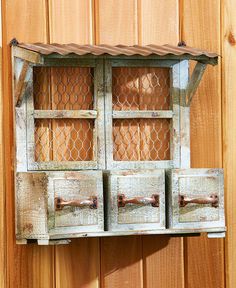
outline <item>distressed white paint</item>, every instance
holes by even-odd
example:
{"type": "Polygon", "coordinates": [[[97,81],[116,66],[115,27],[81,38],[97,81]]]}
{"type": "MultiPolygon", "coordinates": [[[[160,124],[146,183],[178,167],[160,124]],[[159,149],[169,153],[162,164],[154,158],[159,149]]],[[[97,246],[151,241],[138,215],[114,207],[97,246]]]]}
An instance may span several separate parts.
{"type": "Polygon", "coordinates": [[[58,234],[94,232],[100,232],[104,230],[103,193],[102,175],[101,171],[81,171],[79,172],[25,172],[16,174],[16,214],[17,222],[16,229],[17,239],[49,239],[51,233],[54,235],[58,234]],[[65,200],[80,200],[90,196],[97,196],[98,205],[97,209],[91,209],[88,207],[79,208],[73,207],[65,207],[60,211],[55,211],[54,201],[55,197],[61,197],[65,200]]]}
{"type": "Polygon", "coordinates": [[[130,231],[128,230],[136,231],[158,229],[165,229],[165,176],[163,168],[158,170],[142,170],[134,171],[130,170],[120,171],[113,171],[108,174],[106,180],[106,203],[107,207],[106,220],[106,226],[109,231],[130,231]],[[150,197],[154,194],[159,194],[159,207],[153,207],[149,204],[145,205],[128,204],[124,207],[118,207],[117,198],[119,194],[124,194],[127,198],[144,197],[150,197]]]}
{"type": "Polygon", "coordinates": [[[224,209],[224,190],[223,169],[174,169],[168,173],[168,228],[177,229],[198,229],[220,227],[224,230],[225,226],[224,209]],[[179,195],[183,195],[189,197],[198,198],[209,197],[212,193],[217,194],[219,201],[219,207],[214,207],[210,204],[198,204],[192,203],[188,204],[184,207],[180,207],[179,202],[179,195]]]}

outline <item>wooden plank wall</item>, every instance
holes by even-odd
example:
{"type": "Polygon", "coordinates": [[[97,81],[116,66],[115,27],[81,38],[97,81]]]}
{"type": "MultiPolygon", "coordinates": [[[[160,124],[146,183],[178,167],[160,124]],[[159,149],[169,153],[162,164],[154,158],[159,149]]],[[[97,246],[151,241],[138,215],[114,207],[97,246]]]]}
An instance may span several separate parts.
{"type": "Polygon", "coordinates": [[[39,0],[35,1],[21,0],[2,0],[3,48],[2,60],[3,58],[3,90],[0,101],[0,123],[4,123],[0,126],[0,168],[1,172],[0,185],[0,287],[29,288],[101,287],[112,288],[124,287],[147,288],[212,288],[236,288],[236,251],[233,246],[236,238],[234,209],[236,180],[234,176],[236,157],[235,129],[233,125],[236,121],[236,97],[235,72],[236,18],[233,0],[197,0],[128,0],[76,0],[39,0]],[[51,247],[25,246],[15,246],[14,231],[14,201],[12,159],[13,152],[11,82],[11,71],[9,42],[15,36],[20,42],[55,42],[64,43],[73,42],[81,44],[96,44],[100,43],[113,44],[145,44],[154,43],[159,44],[168,43],[176,45],[179,40],[185,40],[187,44],[215,51],[224,56],[218,67],[208,68],[191,108],[191,131],[192,167],[222,167],[226,168],[227,216],[229,230],[227,240],[210,240],[204,235],[199,238],[171,238],[164,236],[146,236],[74,240],[70,246],[51,247]],[[4,154],[2,150],[2,136],[4,140],[4,154]]]}
{"type": "MultiPolygon", "coordinates": [[[[0,287],[5,287],[6,283],[6,232],[5,209],[5,194],[4,187],[5,179],[3,171],[4,171],[3,138],[3,117],[2,88],[2,34],[2,26],[1,24],[0,33],[0,171],[2,171],[0,178],[0,230],[0,282],[0,287]]],[[[2,23],[2,18],[1,7],[0,10],[0,23],[2,23]]]]}
{"type": "Polygon", "coordinates": [[[223,150],[225,174],[225,182],[227,194],[226,193],[227,215],[227,223],[228,229],[226,243],[226,266],[227,268],[226,287],[236,287],[236,251],[235,247],[236,239],[236,227],[235,208],[234,204],[236,204],[236,179],[234,173],[236,166],[236,131],[235,127],[236,119],[236,84],[235,80],[236,70],[236,17],[235,2],[231,0],[226,0],[222,2],[222,16],[221,20],[222,24],[222,31],[221,35],[222,39],[222,56],[223,54],[222,63],[223,78],[222,85],[223,113],[223,131],[224,143],[223,150]]]}

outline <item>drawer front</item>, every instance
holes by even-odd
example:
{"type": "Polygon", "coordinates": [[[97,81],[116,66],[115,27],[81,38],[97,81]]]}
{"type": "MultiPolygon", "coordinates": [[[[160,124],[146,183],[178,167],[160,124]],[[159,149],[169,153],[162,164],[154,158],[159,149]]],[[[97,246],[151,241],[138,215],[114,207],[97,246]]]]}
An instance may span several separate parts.
{"type": "Polygon", "coordinates": [[[192,228],[190,229],[199,228],[206,228],[223,227],[225,226],[224,219],[224,200],[223,169],[176,169],[171,172],[171,176],[169,178],[170,183],[168,208],[169,214],[169,225],[173,228],[192,228]]]}
{"type": "Polygon", "coordinates": [[[165,185],[164,170],[139,171],[127,171],[111,172],[108,177],[108,187],[106,192],[107,198],[107,225],[108,230],[113,231],[121,231],[132,230],[136,231],[141,230],[156,229],[165,228],[165,185]]]}
{"type": "Polygon", "coordinates": [[[104,221],[103,208],[103,196],[102,173],[101,171],[88,171],[82,172],[55,172],[49,173],[48,189],[49,193],[49,203],[48,207],[49,215],[49,230],[50,234],[61,234],[85,232],[103,231],[104,229],[103,225],[104,221]]]}

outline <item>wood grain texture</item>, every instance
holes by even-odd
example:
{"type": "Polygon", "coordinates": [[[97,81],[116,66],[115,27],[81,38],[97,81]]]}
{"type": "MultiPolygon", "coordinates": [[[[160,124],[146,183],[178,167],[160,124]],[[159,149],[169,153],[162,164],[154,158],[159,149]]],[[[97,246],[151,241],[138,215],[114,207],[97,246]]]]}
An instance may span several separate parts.
{"type": "Polygon", "coordinates": [[[235,247],[236,235],[236,220],[235,215],[236,193],[236,181],[234,172],[236,168],[236,142],[235,144],[236,134],[235,124],[236,122],[236,97],[235,99],[236,87],[235,77],[236,73],[236,52],[235,48],[236,42],[236,14],[234,1],[230,0],[222,1],[222,43],[223,47],[222,56],[222,64],[223,62],[222,71],[224,72],[223,85],[223,114],[226,116],[223,118],[224,124],[223,128],[224,130],[224,151],[223,149],[224,157],[225,180],[226,196],[226,209],[227,229],[228,227],[226,242],[226,288],[232,288],[236,286],[236,275],[234,271],[236,270],[236,251],[235,247]]]}
{"type": "MultiPolygon", "coordinates": [[[[221,288],[225,288],[224,279],[224,269],[223,265],[224,257],[224,251],[222,248],[222,239],[208,239],[206,235],[199,237],[192,237],[186,238],[184,243],[185,255],[185,287],[190,288],[197,288],[206,287],[206,282],[208,287],[221,288]]],[[[230,288],[235,286],[229,286],[230,288]]]]}
{"type": "Polygon", "coordinates": [[[79,239],[73,240],[71,244],[63,246],[58,246],[56,249],[56,288],[70,288],[75,287],[82,288],[92,288],[99,287],[98,282],[100,267],[99,262],[100,258],[99,253],[99,238],[89,238],[87,239],[79,239]]]}
{"type": "Polygon", "coordinates": [[[140,4],[138,13],[139,17],[138,21],[139,25],[139,43],[143,45],[153,44],[162,45],[168,43],[168,44],[177,45],[179,38],[179,27],[178,23],[179,19],[179,5],[177,0],[167,0],[163,1],[149,0],[139,0],[140,4]]]}
{"type": "Polygon", "coordinates": [[[3,20],[5,24],[3,32],[3,44],[9,44],[10,40],[14,37],[20,42],[27,42],[31,43],[36,42],[47,42],[48,35],[47,34],[47,24],[46,1],[41,0],[37,1],[29,1],[25,0],[21,1],[15,0],[7,0],[9,1],[2,0],[2,6],[3,20]],[[20,17],[18,16],[20,11],[20,17]]]}
{"type": "MultiPolygon", "coordinates": [[[[174,238],[169,242],[169,238],[165,236],[160,238],[154,236],[146,237],[142,236],[143,257],[144,285],[145,288],[154,287],[162,288],[177,287],[184,287],[183,245],[183,241],[182,238],[174,238]],[[162,266],[164,262],[164,267],[162,266]]],[[[162,44],[166,43],[175,44],[179,41],[179,24],[178,1],[174,0],[170,1],[164,1],[142,0],[140,6],[141,10],[139,15],[142,15],[141,24],[139,19],[139,31],[143,31],[139,37],[139,44],[147,44],[151,43],[156,44],[162,44]],[[168,13],[168,20],[166,16],[168,13]]]]}
{"type": "MultiPolygon", "coordinates": [[[[11,267],[8,267],[8,273],[10,273],[10,279],[8,279],[9,283],[7,287],[22,288],[22,287],[33,288],[48,288],[54,287],[54,263],[52,260],[54,256],[54,249],[51,247],[38,246],[35,244],[24,246],[18,246],[14,251],[14,256],[11,262],[11,267]]],[[[9,261],[9,255],[8,258],[9,261]]]]}
{"type": "MultiPolygon", "coordinates": [[[[222,167],[222,156],[221,111],[221,82],[220,65],[213,67],[208,67],[200,85],[192,101],[191,112],[191,167],[222,167]]],[[[209,288],[218,287],[224,287],[224,244],[222,239],[217,240],[207,239],[205,236],[198,239],[185,239],[185,263],[186,271],[185,280],[188,288],[205,287],[207,279],[213,279],[207,282],[209,288]],[[209,264],[202,266],[203,261],[209,264]]],[[[181,39],[186,40],[187,45],[194,46],[220,53],[220,1],[206,1],[202,0],[198,1],[190,0],[192,1],[181,1],[182,8],[181,13],[181,31],[182,29],[181,39]]]]}
{"type": "Polygon", "coordinates": [[[180,288],[184,287],[184,273],[183,266],[184,266],[183,259],[183,246],[182,248],[183,241],[178,238],[173,238],[166,236],[143,236],[142,244],[143,248],[143,260],[144,286],[142,287],[149,288],[169,288],[171,287],[180,288]]]}
{"type": "MultiPolygon", "coordinates": [[[[193,98],[191,108],[191,153],[192,167],[206,168],[213,167],[222,167],[222,153],[221,124],[221,86],[220,63],[219,65],[213,67],[209,65],[197,90],[197,92],[193,98]]],[[[183,8],[181,18],[182,33],[181,38],[186,41],[187,45],[216,52],[220,54],[220,1],[210,0],[212,1],[206,1],[202,0],[198,1],[190,0],[192,1],[183,1],[183,8]],[[211,20],[209,24],[209,19],[211,20]]]]}
{"type": "Polygon", "coordinates": [[[6,260],[7,262],[6,253],[6,235],[5,231],[6,227],[5,202],[5,191],[4,160],[4,156],[3,151],[4,153],[3,147],[4,149],[3,142],[3,112],[4,108],[3,103],[3,95],[2,91],[3,87],[2,82],[2,31],[2,12],[1,8],[2,0],[0,3],[0,22],[1,26],[0,31],[0,172],[1,170],[0,177],[0,287],[5,288],[6,286],[6,260]]]}
{"type": "Polygon", "coordinates": [[[4,112],[3,116],[4,142],[4,154],[6,166],[4,170],[6,187],[6,201],[7,237],[7,287],[12,287],[17,288],[26,287],[53,287],[54,277],[54,263],[53,259],[54,247],[22,246],[15,245],[14,197],[13,180],[13,168],[11,159],[13,151],[12,116],[11,72],[11,63],[10,50],[8,44],[13,37],[17,37],[19,41],[31,42],[38,41],[47,42],[46,25],[46,14],[45,1],[24,1],[11,0],[2,2],[3,22],[3,68],[5,72],[3,76],[3,92],[5,96],[3,99],[4,112]]]}
{"type": "Polygon", "coordinates": [[[142,256],[141,237],[135,236],[123,237],[101,238],[101,287],[106,288],[143,288],[142,260],[142,256]]]}
{"type": "Polygon", "coordinates": [[[129,45],[138,44],[137,13],[137,1],[135,0],[125,1],[127,0],[119,0],[118,4],[116,0],[95,0],[95,33],[96,37],[95,44],[107,44],[116,45],[120,44],[129,45]]]}
{"type": "Polygon", "coordinates": [[[77,1],[71,0],[64,0],[60,1],[54,0],[49,0],[49,13],[50,41],[51,43],[56,42],[62,44],[64,43],[91,44],[93,43],[93,29],[92,6],[92,0],[81,0],[77,1]]]}

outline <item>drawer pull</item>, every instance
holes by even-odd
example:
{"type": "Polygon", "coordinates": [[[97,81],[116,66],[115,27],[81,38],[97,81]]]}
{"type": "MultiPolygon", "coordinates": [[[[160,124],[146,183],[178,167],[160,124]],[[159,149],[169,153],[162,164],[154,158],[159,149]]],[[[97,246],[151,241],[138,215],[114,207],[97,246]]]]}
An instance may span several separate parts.
{"type": "Polygon", "coordinates": [[[67,201],[65,200],[60,197],[55,197],[55,209],[56,211],[61,210],[66,206],[79,207],[88,207],[91,209],[97,209],[97,198],[96,196],[92,196],[81,200],[69,200],[67,201]]]}
{"type": "Polygon", "coordinates": [[[151,205],[154,207],[159,207],[159,196],[158,194],[154,194],[150,197],[141,197],[125,198],[127,197],[123,194],[118,194],[117,200],[118,206],[119,207],[125,207],[126,204],[146,205],[152,204],[151,205]]]}
{"type": "Polygon", "coordinates": [[[213,208],[214,206],[216,209],[219,205],[219,202],[218,195],[214,194],[209,195],[211,196],[196,198],[191,198],[183,195],[179,195],[179,207],[184,207],[188,204],[190,203],[201,204],[211,204],[213,208]]]}

